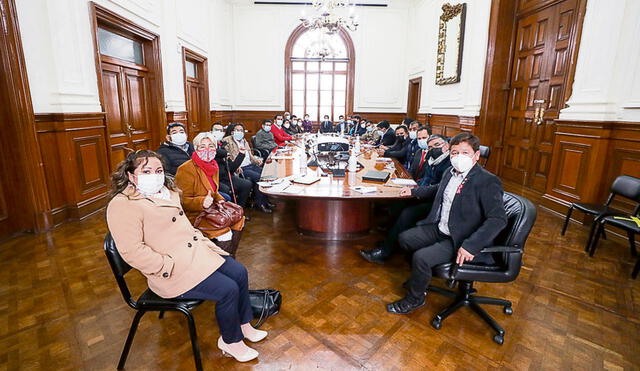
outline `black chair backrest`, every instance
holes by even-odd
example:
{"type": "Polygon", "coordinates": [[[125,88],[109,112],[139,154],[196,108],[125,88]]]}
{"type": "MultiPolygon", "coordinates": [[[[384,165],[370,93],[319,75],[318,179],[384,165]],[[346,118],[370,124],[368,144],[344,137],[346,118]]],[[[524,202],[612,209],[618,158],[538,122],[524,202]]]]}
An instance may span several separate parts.
{"type": "Polygon", "coordinates": [[[636,202],[640,202],[640,178],[625,175],[621,175],[616,178],[613,183],[611,187],[611,191],[612,195],[608,198],[607,204],[611,202],[613,195],[620,195],[624,197],[635,201],[636,202]]]}
{"type": "Polygon", "coordinates": [[[479,146],[480,157],[486,159],[487,161],[489,157],[491,152],[491,148],[487,146],[482,145],[479,146]]]}
{"type": "Polygon", "coordinates": [[[253,148],[256,148],[256,136],[254,135],[252,136],[251,137],[251,143],[253,148]]]}
{"type": "Polygon", "coordinates": [[[494,242],[494,246],[505,246],[518,247],[523,249],[528,236],[535,222],[537,215],[536,207],[527,199],[521,196],[505,192],[503,198],[504,206],[507,217],[507,225],[497,237],[494,242]]]}
{"type": "Polygon", "coordinates": [[[115,278],[125,302],[133,308],[136,309],[136,303],[133,299],[125,279],[124,280],[124,275],[130,271],[133,268],[123,260],[116,247],[116,245],[110,233],[107,233],[104,239],[104,248],[105,254],[108,260],[115,278]]]}

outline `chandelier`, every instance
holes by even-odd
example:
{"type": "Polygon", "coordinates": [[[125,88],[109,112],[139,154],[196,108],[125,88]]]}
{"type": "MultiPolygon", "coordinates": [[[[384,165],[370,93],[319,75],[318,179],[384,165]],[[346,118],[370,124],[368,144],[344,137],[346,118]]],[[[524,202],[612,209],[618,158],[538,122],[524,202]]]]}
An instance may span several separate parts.
{"type": "Polygon", "coordinates": [[[356,31],[358,26],[357,20],[354,14],[355,7],[355,3],[350,0],[313,0],[311,5],[316,14],[305,18],[304,14],[300,19],[304,27],[311,29],[320,29],[329,34],[335,34],[341,26],[351,31],[356,31]]]}

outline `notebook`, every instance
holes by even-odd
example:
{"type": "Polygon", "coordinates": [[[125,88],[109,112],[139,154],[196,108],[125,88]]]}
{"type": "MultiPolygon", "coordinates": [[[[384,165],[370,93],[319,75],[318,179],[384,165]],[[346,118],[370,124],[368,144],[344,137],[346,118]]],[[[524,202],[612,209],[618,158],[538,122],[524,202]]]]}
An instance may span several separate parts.
{"type": "Polygon", "coordinates": [[[384,171],[368,170],[363,176],[363,181],[384,182],[386,182],[390,176],[389,172],[384,171]]]}

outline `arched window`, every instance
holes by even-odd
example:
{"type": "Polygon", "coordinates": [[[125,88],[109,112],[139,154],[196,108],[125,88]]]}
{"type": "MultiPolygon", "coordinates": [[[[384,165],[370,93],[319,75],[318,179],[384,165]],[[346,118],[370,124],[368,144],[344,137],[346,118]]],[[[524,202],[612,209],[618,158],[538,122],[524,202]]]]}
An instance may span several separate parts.
{"type": "Polygon", "coordinates": [[[353,44],[350,37],[346,31],[341,29],[334,34],[328,35],[320,30],[308,29],[301,25],[293,31],[288,41],[285,52],[285,102],[286,110],[299,117],[309,114],[311,120],[318,123],[324,115],[328,115],[332,121],[338,120],[339,115],[350,115],[353,110],[353,74],[355,58],[353,44]]]}

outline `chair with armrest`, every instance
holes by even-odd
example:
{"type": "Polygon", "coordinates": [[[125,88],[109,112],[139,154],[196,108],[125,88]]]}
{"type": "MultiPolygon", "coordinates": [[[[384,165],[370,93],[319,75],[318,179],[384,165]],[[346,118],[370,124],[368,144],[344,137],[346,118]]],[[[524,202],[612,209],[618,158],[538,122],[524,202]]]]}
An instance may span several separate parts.
{"type": "Polygon", "coordinates": [[[203,302],[202,300],[176,299],[165,299],[158,296],[149,289],[146,290],[134,301],[124,276],[133,268],[125,262],[117,250],[115,242],[109,232],[105,237],[104,242],[104,250],[122,295],[126,303],[136,311],[133,321],[122,352],[117,368],[119,370],[123,369],[139,323],[143,315],[149,311],[155,311],[159,312],[159,318],[162,319],[165,311],[177,311],[183,313],[187,318],[194,357],[196,370],[201,371],[202,365],[194,318],[191,311],[203,302]]]}
{"type": "Polygon", "coordinates": [[[503,199],[507,217],[507,224],[495,240],[494,246],[483,249],[482,253],[492,253],[494,264],[475,264],[471,262],[458,266],[454,263],[447,263],[436,266],[433,270],[433,276],[442,278],[458,284],[458,293],[434,286],[429,286],[428,291],[454,298],[454,302],[437,314],[430,324],[436,329],[440,329],[443,320],[463,306],[468,306],[497,332],[493,339],[498,345],[504,342],[505,330],[478,304],[485,304],[502,306],[505,314],[512,314],[512,303],[506,300],[475,295],[476,291],[473,287],[474,282],[504,283],[514,281],[517,277],[521,268],[525,242],[535,222],[537,214],[536,208],[530,201],[523,197],[505,192],[503,199]]]}
{"type": "Polygon", "coordinates": [[[255,135],[251,137],[251,141],[253,154],[258,156],[264,160],[268,157],[269,153],[267,150],[258,148],[256,146],[256,139],[255,135]]]}
{"type": "Polygon", "coordinates": [[[608,198],[604,204],[580,203],[572,203],[568,210],[562,230],[561,235],[565,234],[573,210],[576,209],[586,214],[595,216],[591,226],[587,242],[585,246],[585,251],[589,251],[595,233],[596,227],[602,218],[611,215],[626,215],[622,212],[609,206],[617,195],[633,200],[636,204],[633,214],[635,215],[640,209],[640,178],[636,178],[631,176],[622,175],[617,177],[612,184],[608,198]]]}
{"type": "Polygon", "coordinates": [[[632,256],[637,257],[636,263],[634,267],[631,275],[633,279],[637,278],[640,268],[640,256],[638,256],[637,250],[635,244],[635,235],[640,233],[640,219],[638,219],[638,211],[633,216],[629,215],[625,216],[607,216],[601,219],[589,250],[589,256],[593,256],[600,238],[607,224],[614,227],[622,229],[627,232],[630,252],[632,256]]]}
{"type": "Polygon", "coordinates": [[[484,167],[487,163],[489,159],[491,152],[491,148],[488,146],[480,145],[479,150],[480,154],[480,158],[482,161],[481,165],[484,167]]]}

